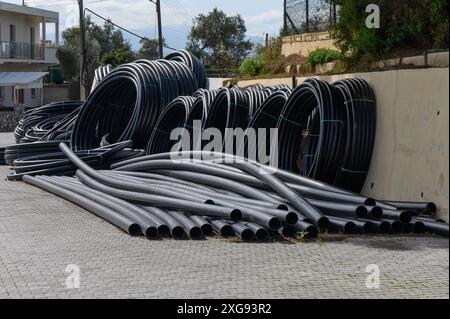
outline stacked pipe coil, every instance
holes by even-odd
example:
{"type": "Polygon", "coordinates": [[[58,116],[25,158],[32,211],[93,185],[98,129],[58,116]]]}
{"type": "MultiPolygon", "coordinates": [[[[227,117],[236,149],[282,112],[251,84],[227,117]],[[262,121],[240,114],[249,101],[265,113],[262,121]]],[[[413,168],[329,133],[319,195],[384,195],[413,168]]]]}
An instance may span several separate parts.
{"type": "Polygon", "coordinates": [[[164,110],[156,123],[149,141],[149,148],[147,149],[147,153],[154,154],[170,152],[176,141],[171,140],[171,134],[174,129],[179,128],[184,128],[189,116],[191,108],[195,100],[193,97],[178,97],[171,102],[164,110]]]}
{"type": "MultiPolygon", "coordinates": [[[[11,146],[6,148],[5,156],[7,164],[13,165],[13,172],[8,175],[7,179],[11,181],[22,180],[25,175],[33,176],[37,175],[68,176],[74,176],[76,169],[63,153],[59,149],[60,142],[55,141],[43,142],[28,144],[19,144],[20,149],[15,149],[11,146]],[[28,153],[10,155],[10,152],[24,151],[23,145],[31,148],[28,153]]],[[[145,153],[141,150],[136,150],[128,148],[132,145],[131,141],[111,145],[88,151],[77,151],[76,154],[85,162],[93,167],[100,168],[106,168],[115,163],[126,159],[130,159],[141,156],[145,153]]]]}
{"type": "MultiPolygon", "coordinates": [[[[83,104],[79,101],[70,101],[68,102],[58,102],[31,109],[25,112],[14,131],[16,143],[28,143],[38,141],[45,137],[49,132],[53,130],[55,126],[65,119],[74,112],[78,112],[79,107],[83,104]]],[[[68,131],[64,129],[59,131],[60,134],[64,134],[68,131]]]]}
{"type": "Polygon", "coordinates": [[[109,65],[103,66],[101,66],[94,71],[94,78],[93,83],[91,87],[91,92],[94,91],[97,86],[112,70],[112,66],[108,64],[109,65]]]}
{"type": "Polygon", "coordinates": [[[337,82],[331,85],[324,81],[309,79],[295,89],[281,112],[277,126],[279,130],[278,156],[280,168],[286,169],[322,181],[357,192],[361,191],[366,178],[373,150],[376,124],[375,101],[371,88],[363,79],[350,79],[337,82]]]}
{"type": "Polygon", "coordinates": [[[164,60],[153,61],[141,60],[121,66],[113,70],[99,83],[97,87],[87,99],[82,108],[75,124],[71,140],[71,146],[76,150],[84,150],[98,147],[106,134],[112,143],[128,140],[133,140],[137,148],[145,148],[153,132],[153,128],[162,112],[176,98],[180,96],[191,96],[199,87],[203,87],[206,80],[203,73],[199,69],[198,60],[184,52],[169,56],[164,60]],[[201,81],[200,86],[197,81],[201,81]]]}
{"type": "Polygon", "coordinates": [[[188,66],[193,72],[197,81],[198,87],[205,89],[207,88],[207,84],[206,71],[203,63],[196,57],[187,51],[185,50],[179,50],[170,54],[165,57],[166,60],[177,61],[182,63],[188,66]]]}

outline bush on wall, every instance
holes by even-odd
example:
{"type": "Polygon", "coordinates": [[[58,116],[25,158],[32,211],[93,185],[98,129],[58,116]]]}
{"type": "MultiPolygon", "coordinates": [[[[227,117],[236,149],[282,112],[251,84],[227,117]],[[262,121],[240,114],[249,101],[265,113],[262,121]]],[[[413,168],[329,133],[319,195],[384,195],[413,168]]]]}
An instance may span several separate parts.
{"type": "Polygon", "coordinates": [[[449,34],[448,23],[448,0],[410,0],[406,1],[398,0],[333,0],[339,7],[339,18],[333,32],[336,44],[341,51],[354,57],[359,57],[363,55],[368,55],[374,58],[384,57],[400,49],[415,49],[448,48],[449,34]],[[366,19],[368,15],[365,8],[370,4],[377,4],[380,8],[380,29],[369,29],[366,25],[366,19]]]}
{"type": "Polygon", "coordinates": [[[317,48],[309,54],[308,58],[308,62],[313,66],[326,63],[332,62],[341,59],[341,53],[337,51],[332,49],[322,48],[317,48]]]}

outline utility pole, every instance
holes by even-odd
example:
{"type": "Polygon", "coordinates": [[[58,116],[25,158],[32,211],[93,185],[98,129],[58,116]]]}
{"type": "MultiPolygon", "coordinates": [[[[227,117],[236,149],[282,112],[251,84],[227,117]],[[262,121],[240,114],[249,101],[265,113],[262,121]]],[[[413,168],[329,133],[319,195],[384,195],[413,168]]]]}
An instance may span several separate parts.
{"type": "Polygon", "coordinates": [[[284,0],[284,7],[283,24],[283,30],[284,36],[287,36],[288,31],[287,28],[287,0],[284,0]]]}
{"type": "Polygon", "coordinates": [[[86,49],[85,36],[85,30],[84,11],[84,7],[83,0],[77,0],[79,5],[79,20],[80,42],[80,80],[80,101],[84,101],[86,97],[86,91],[84,86],[84,82],[85,60],[86,49]]]}
{"type": "Polygon", "coordinates": [[[307,0],[305,1],[306,21],[306,32],[308,33],[310,32],[309,19],[309,0],[307,0]]]}
{"type": "Polygon", "coordinates": [[[161,15],[161,2],[160,0],[156,0],[155,5],[156,3],[156,8],[158,24],[158,34],[159,40],[158,38],[159,48],[159,52],[160,58],[164,58],[163,45],[162,24],[161,15]]]}
{"type": "Polygon", "coordinates": [[[163,41],[162,28],[161,9],[161,1],[159,0],[148,0],[151,2],[156,5],[157,20],[158,26],[158,42],[159,54],[160,58],[163,58],[164,56],[163,47],[164,49],[163,41]]]}

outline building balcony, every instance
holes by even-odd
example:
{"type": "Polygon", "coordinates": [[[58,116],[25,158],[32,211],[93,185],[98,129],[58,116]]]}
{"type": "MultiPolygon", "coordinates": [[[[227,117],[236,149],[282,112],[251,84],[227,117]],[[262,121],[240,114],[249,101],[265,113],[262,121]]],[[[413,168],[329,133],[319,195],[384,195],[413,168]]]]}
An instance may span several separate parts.
{"type": "MultiPolygon", "coordinates": [[[[45,57],[47,49],[44,45],[38,44],[23,43],[19,42],[14,42],[0,41],[0,59],[13,62],[15,61],[20,62],[20,60],[26,60],[30,62],[37,61],[41,63],[45,63],[45,57]]],[[[48,48],[51,49],[55,49],[52,51],[56,51],[56,48],[48,48]]]]}

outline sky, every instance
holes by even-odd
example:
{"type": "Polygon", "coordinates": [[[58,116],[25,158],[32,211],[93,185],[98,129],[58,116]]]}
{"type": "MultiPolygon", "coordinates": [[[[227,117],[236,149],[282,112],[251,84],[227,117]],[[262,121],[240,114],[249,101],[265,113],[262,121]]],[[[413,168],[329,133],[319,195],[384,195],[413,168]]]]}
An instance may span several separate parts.
{"type": "MultiPolygon", "coordinates": [[[[246,23],[248,37],[254,41],[261,41],[266,33],[273,34],[278,34],[282,24],[283,8],[283,0],[165,0],[161,0],[162,10],[163,34],[169,47],[184,48],[186,43],[186,36],[189,31],[192,19],[200,13],[207,13],[216,7],[223,10],[228,14],[240,13],[246,23]]],[[[144,37],[156,38],[156,16],[154,4],[147,0],[84,0],[85,7],[111,20],[117,24],[131,30],[144,37]]],[[[60,31],[78,24],[78,7],[77,0],[24,0],[28,6],[60,12],[60,31]]],[[[130,41],[135,49],[139,44],[139,38],[123,33],[125,37],[130,41]]],[[[23,0],[1,0],[9,3],[21,4],[23,0]]],[[[93,22],[102,23],[101,19],[93,17],[93,22]]],[[[48,33],[52,32],[51,28],[48,33]]]]}

